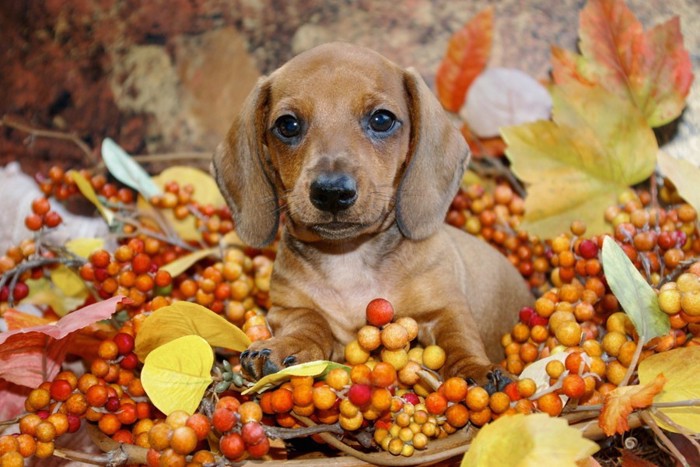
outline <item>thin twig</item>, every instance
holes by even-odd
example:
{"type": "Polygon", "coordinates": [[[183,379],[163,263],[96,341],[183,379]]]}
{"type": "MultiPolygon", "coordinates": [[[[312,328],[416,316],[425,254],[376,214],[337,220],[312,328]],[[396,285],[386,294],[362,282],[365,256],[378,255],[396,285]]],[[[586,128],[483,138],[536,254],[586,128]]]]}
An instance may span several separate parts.
{"type": "Polygon", "coordinates": [[[651,415],[646,409],[640,413],[641,418],[651,429],[657,437],[678,461],[685,467],[691,466],[683,455],[659,427],[651,415]]]}
{"type": "Polygon", "coordinates": [[[343,428],[337,423],[329,425],[327,424],[321,424],[312,426],[308,426],[300,428],[288,428],[273,426],[263,425],[263,429],[268,437],[285,440],[305,437],[320,433],[331,433],[339,435],[345,434],[343,428]]]}
{"type": "Polygon", "coordinates": [[[685,436],[688,440],[696,449],[699,455],[700,453],[700,443],[698,443],[694,437],[698,435],[692,432],[682,425],[678,424],[674,421],[667,415],[661,411],[656,408],[652,407],[651,412],[656,417],[661,419],[666,424],[674,428],[681,434],[685,436]]]}
{"type": "Polygon", "coordinates": [[[87,156],[91,165],[96,164],[98,160],[91,151],[88,145],[75,134],[58,131],[38,129],[15,121],[10,120],[7,116],[3,116],[0,120],[0,126],[6,126],[29,134],[35,137],[41,137],[65,140],[72,142],[77,145],[82,152],[87,156]]]}

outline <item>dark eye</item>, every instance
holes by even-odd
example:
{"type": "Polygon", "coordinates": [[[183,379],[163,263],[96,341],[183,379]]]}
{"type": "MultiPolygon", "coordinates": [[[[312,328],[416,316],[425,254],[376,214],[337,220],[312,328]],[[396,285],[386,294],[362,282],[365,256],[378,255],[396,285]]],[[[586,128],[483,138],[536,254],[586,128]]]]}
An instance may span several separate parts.
{"type": "Polygon", "coordinates": [[[394,114],[386,110],[377,110],[370,116],[369,121],[369,126],[374,132],[379,133],[385,133],[391,130],[396,122],[396,118],[394,114]]]}
{"type": "Polygon", "coordinates": [[[295,117],[291,115],[285,115],[278,118],[275,122],[274,128],[281,137],[285,139],[291,139],[296,137],[300,135],[301,131],[301,124],[299,120],[295,117]]]}

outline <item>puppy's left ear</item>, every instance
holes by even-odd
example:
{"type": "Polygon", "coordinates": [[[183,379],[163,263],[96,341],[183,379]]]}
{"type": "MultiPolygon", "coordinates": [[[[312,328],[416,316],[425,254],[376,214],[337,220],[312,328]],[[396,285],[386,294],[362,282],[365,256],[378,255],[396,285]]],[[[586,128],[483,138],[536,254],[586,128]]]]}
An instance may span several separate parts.
{"type": "Polygon", "coordinates": [[[427,238],[440,228],[444,221],[449,206],[457,191],[470,155],[468,146],[464,138],[448,117],[446,112],[418,73],[413,69],[407,69],[404,75],[405,86],[408,99],[411,123],[411,133],[407,166],[399,185],[396,204],[396,217],[399,228],[405,237],[416,240],[427,238]]]}

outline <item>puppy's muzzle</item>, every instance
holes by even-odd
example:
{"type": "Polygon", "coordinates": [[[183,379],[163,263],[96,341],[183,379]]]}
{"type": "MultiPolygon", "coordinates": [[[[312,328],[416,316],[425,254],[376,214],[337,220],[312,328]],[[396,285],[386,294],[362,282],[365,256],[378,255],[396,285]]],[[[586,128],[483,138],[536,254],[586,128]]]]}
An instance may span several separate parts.
{"type": "Polygon", "coordinates": [[[358,196],[357,191],[357,185],[354,178],[345,173],[333,172],[320,174],[310,185],[310,199],[313,205],[319,210],[335,214],[352,206],[356,201],[358,196]]]}

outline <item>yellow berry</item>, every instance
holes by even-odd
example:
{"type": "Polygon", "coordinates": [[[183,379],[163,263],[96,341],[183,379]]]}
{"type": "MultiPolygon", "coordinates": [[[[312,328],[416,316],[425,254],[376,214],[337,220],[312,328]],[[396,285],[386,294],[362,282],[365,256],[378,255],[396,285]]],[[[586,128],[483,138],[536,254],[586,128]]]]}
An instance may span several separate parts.
{"type": "Polygon", "coordinates": [[[444,364],[446,359],[446,354],[444,350],[437,345],[429,345],[424,349],[422,357],[423,365],[432,370],[437,370],[441,368],[444,364]]]}

